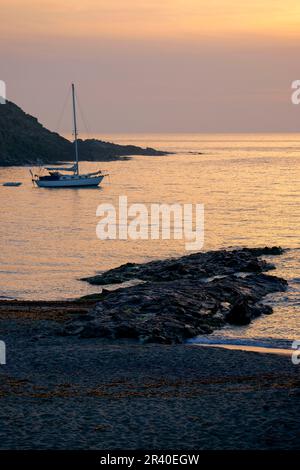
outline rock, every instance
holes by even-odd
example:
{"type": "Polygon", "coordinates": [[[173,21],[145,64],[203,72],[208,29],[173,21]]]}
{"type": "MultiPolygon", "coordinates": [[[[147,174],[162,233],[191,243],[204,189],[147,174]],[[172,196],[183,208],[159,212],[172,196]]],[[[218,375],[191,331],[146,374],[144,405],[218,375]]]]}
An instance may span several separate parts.
{"type": "Polygon", "coordinates": [[[273,314],[273,310],[271,306],[267,305],[263,305],[262,304],[261,309],[262,314],[269,315],[273,314]]]}
{"type": "Polygon", "coordinates": [[[250,251],[253,255],[257,256],[261,256],[265,255],[266,256],[270,255],[274,256],[283,254],[284,250],[279,246],[272,246],[274,247],[255,248],[249,249],[245,248],[244,251],[250,251]]]}
{"type": "Polygon", "coordinates": [[[240,299],[235,303],[226,316],[226,321],[231,324],[240,325],[245,325],[250,323],[252,319],[256,318],[263,314],[271,315],[273,311],[271,307],[267,305],[259,304],[261,303],[253,304],[249,303],[249,301],[244,299],[240,299]]]}
{"type": "Polygon", "coordinates": [[[99,276],[99,283],[105,283],[113,279],[119,281],[136,276],[148,281],[131,287],[121,288],[113,291],[105,290],[100,299],[87,315],[72,320],[66,325],[65,334],[77,335],[81,337],[104,337],[112,339],[123,338],[134,339],[144,343],[153,342],[169,344],[183,342],[187,339],[202,334],[208,334],[228,323],[236,325],[246,325],[259,315],[272,313],[271,307],[260,303],[264,296],[272,292],[286,290],[287,282],[283,279],[265,274],[261,271],[268,269],[268,265],[257,257],[257,253],[265,254],[276,249],[252,249],[235,250],[230,252],[223,250],[205,253],[197,253],[174,260],[155,261],[139,265],[129,263],[99,276]],[[237,276],[241,271],[248,272],[247,276],[237,276]],[[213,274],[217,275],[222,272],[222,276],[212,276],[212,280],[206,279],[213,274]]]}

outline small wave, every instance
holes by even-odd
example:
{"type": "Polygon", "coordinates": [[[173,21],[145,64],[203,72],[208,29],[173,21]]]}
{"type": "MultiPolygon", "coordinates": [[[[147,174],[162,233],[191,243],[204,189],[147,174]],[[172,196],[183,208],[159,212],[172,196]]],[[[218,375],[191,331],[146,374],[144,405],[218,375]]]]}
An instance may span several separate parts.
{"type": "Polygon", "coordinates": [[[187,344],[209,345],[242,346],[262,348],[279,349],[291,349],[291,340],[280,338],[281,339],[267,338],[254,339],[244,338],[225,338],[221,336],[205,337],[198,336],[194,338],[187,340],[187,344]]]}

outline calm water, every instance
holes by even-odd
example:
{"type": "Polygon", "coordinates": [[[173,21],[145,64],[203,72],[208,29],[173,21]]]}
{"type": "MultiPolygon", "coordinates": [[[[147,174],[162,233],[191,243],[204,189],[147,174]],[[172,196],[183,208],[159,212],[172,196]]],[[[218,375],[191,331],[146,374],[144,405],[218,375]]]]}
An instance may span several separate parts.
{"type": "Polygon", "coordinates": [[[299,264],[300,204],[300,135],[175,135],[100,136],[104,139],[175,151],[176,155],[161,157],[135,157],[128,161],[97,164],[82,162],[81,170],[107,169],[111,175],[100,189],[67,189],[51,190],[34,188],[31,183],[28,168],[0,168],[0,181],[22,181],[23,185],[18,188],[0,186],[1,208],[0,243],[0,293],[1,297],[31,299],[48,299],[71,298],[93,292],[97,289],[77,279],[131,261],[139,262],[186,253],[183,241],[101,241],[96,238],[96,207],[104,202],[117,204],[119,195],[128,195],[128,203],[203,203],[205,207],[205,250],[225,247],[279,245],[291,249],[282,257],[276,257],[277,273],[290,280],[289,292],[270,297],[269,301],[275,305],[275,315],[257,320],[248,328],[227,329],[222,332],[222,338],[268,339],[294,339],[299,336],[300,276],[299,264]]]}

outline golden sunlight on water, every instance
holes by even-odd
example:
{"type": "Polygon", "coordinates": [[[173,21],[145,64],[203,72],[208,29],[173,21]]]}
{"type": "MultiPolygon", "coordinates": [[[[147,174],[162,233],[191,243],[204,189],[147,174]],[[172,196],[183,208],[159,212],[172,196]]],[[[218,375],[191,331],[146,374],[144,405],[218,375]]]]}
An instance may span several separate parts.
{"type": "MultiPolygon", "coordinates": [[[[263,335],[282,337],[292,336],[299,326],[297,311],[299,307],[299,255],[300,211],[299,205],[300,157],[300,135],[171,135],[101,136],[105,139],[174,151],[174,155],[159,157],[135,157],[130,160],[99,164],[82,162],[81,170],[107,169],[111,175],[99,189],[61,189],[55,190],[39,189],[32,186],[28,168],[0,168],[0,183],[7,181],[20,181],[24,184],[18,188],[0,186],[1,202],[1,224],[0,228],[1,250],[0,294],[4,297],[35,299],[73,298],[96,290],[77,279],[128,262],[141,262],[152,259],[185,254],[184,240],[99,241],[96,237],[96,207],[103,202],[117,205],[119,195],[128,195],[128,203],[203,203],[205,207],[205,239],[204,250],[215,249],[222,247],[279,245],[291,249],[281,258],[276,258],[278,273],[291,281],[290,293],[277,296],[278,309],[273,317],[278,324],[274,331],[274,321],[265,320],[263,335]]],[[[256,327],[257,321],[247,331],[257,335],[256,327]]]]}

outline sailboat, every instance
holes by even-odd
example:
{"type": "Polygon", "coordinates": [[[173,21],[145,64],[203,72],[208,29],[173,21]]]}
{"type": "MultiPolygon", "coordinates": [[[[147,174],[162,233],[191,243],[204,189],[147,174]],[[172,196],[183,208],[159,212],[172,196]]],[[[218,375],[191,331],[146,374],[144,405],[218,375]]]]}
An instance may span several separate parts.
{"type": "Polygon", "coordinates": [[[94,187],[98,186],[106,175],[100,170],[92,173],[80,174],[79,167],[78,142],[77,120],[76,115],[76,108],[75,87],[72,83],[72,93],[73,113],[74,135],[75,161],[73,165],[68,167],[46,167],[48,174],[44,176],[38,175],[33,175],[31,171],[33,182],[39,187],[45,188],[90,187],[94,187]],[[72,174],[68,174],[69,171],[72,174]]]}

